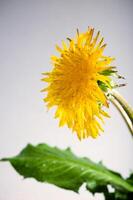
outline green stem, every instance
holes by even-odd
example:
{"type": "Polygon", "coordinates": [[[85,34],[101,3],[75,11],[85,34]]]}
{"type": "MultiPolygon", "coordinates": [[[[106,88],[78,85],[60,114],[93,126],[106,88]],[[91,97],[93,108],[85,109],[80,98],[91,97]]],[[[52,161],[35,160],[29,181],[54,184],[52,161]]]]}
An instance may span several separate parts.
{"type": "Polygon", "coordinates": [[[124,119],[127,124],[130,131],[133,137],[133,110],[132,108],[127,102],[117,91],[113,90],[111,92],[111,96],[110,100],[116,107],[122,115],[124,119]]]}

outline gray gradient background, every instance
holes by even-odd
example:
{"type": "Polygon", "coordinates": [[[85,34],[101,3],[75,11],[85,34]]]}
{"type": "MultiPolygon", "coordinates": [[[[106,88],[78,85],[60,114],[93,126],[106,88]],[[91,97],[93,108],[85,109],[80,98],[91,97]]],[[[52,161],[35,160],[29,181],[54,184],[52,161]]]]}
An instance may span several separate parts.
{"type": "MultiPolygon", "coordinates": [[[[52,0],[0,0],[0,97],[0,157],[16,155],[28,142],[35,144],[45,142],[63,148],[70,146],[76,154],[90,157],[95,161],[103,160],[103,163],[112,169],[120,172],[126,177],[133,167],[133,159],[132,155],[133,149],[133,142],[127,128],[117,110],[110,104],[110,111],[111,119],[106,120],[105,129],[105,133],[96,140],[88,139],[81,142],[66,127],[62,128],[58,128],[58,122],[52,118],[53,111],[47,112],[42,100],[42,95],[40,92],[44,85],[40,80],[41,76],[41,72],[50,70],[51,66],[49,56],[55,53],[54,45],[67,37],[74,37],[76,27],[82,31],[86,31],[88,25],[94,26],[96,30],[100,30],[105,37],[105,41],[108,45],[104,54],[116,57],[116,64],[121,74],[126,77],[128,84],[125,88],[118,89],[132,105],[133,100],[132,89],[133,63],[133,47],[132,43],[133,29],[133,1],[127,0],[82,0],[60,0],[56,1],[52,0]]],[[[23,200],[27,199],[36,200],[40,200],[45,199],[52,200],[56,199],[73,200],[103,199],[102,195],[98,195],[94,198],[85,191],[84,187],[81,188],[80,195],[70,191],[63,190],[52,185],[39,183],[32,179],[23,180],[8,163],[0,163],[0,200],[23,200]]]]}

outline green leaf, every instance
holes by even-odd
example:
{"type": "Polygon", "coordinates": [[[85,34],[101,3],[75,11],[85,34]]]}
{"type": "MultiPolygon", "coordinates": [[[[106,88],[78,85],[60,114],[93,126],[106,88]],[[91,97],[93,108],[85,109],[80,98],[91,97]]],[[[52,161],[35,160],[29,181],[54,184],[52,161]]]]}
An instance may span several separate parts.
{"type": "Polygon", "coordinates": [[[125,180],[128,180],[126,181],[133,185],[133,173],[131,173],[129,177],[125,180]]]}
{"type": "Polygon", "coordinates": [[[36,146],[29,144],[21,151],[19,155],[11,158],[5,158],[1,161],[9,161],[19,174],[20,174],[26,178],[28,177],[32,177],[39,181],[53,184],[62,188],[68,189],[77,192],[82,184],[86,182],[86,187],[90,192],[94,193],[99,192],[103,192],[106,198],[107,199],[123,199],[122,197],[118,198],[118,194],[124,196],[125,199],[128,200],[129,195],[131,196],[133,193],[133,186],[130,179],[126,180],[122,178],[120,174],[114,172],[108,169],[100,163],[96,164],[87,158],[82,158],[78,157],[71,152],[70,148],[65,150],[61,150],[55,147],[51,147],[46,144],[40,144],[36,146]],[[107,185],[111,185],[115,189],[115,193],[109,193],[107,185]],[[116,196],[117,193],[117,198],[116,196]]]}

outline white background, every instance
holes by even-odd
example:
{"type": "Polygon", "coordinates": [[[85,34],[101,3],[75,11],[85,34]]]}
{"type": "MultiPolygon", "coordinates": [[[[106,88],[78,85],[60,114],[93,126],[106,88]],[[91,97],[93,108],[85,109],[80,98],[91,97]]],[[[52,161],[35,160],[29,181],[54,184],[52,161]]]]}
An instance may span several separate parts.
{"type": "MultiPolygon", "coordinates": [[[[133,141],[123,120],[116,109],[111,104],[109,112],[112,118],[106,120],[105,131],[100,137],[95,140],[90,138],[80,142],[75,135],[71,134],[71,131],[65,127],[59,129],[57,120],[53,119],[53,111],[47,112],[42,99],[43,95],[39,92],[45,85],[40,81],[42,72],[51,70],[50,55],[56,53],[54,46],[67,37],[73,37],[77,27],[81,31],[86,31],[88,25],[95,27],[97,31],[100,30],[105,39],[105,41],[108,45],[104,54],[116,57],[115,65],[117,65],[120,73],[126,77],[127,86],[118,90],[125,97],[131,105],[133,100],[132,89],[133,65],[133,47],[132,43],[133,29],[132,21],[133,17],[133,1],[127,0],[82,0],[56,0],[0,0],[0,125],[0,157],[15,156],[28,143],[36,144],[39,143],[46,143],[63,148],[70,146],[77,155],[83,156],[87,156],[93,160],[98,161],[102,160],[105,165],[112,169],[121,172],[125,178],[133,168],[133,159],[132,155],[133,149],[133,141]]],[[[53,185],[40,183],[32,179],[23,180],[10,165],[9,163],[0,163],[0,200],[40,200],[44,199],[51,200],[59,199],[70,200],[74,200],[103,199],[102,195],[93,197],[82,188],[79,194],[61,189],[53,185]]]]}

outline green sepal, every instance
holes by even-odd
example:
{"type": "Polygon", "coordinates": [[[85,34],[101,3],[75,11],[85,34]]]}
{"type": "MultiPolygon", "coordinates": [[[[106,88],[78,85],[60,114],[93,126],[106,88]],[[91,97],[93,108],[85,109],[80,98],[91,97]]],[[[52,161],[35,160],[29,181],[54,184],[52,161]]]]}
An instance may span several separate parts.
{"type": "Polygon", "coordinates": [[[112,76],[117,73],[117,71],[112,69],[108,69],[104,70],[98,73],[105,76],[112,76]]]}
{"type": "Polygon", "coordinates": [[[103,92],[107,92],[109,87],[103,82],[99,80],[97,81],[98,85],[103,92]]]}

